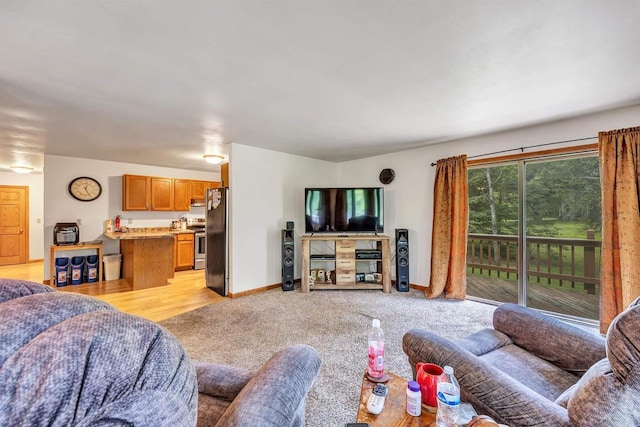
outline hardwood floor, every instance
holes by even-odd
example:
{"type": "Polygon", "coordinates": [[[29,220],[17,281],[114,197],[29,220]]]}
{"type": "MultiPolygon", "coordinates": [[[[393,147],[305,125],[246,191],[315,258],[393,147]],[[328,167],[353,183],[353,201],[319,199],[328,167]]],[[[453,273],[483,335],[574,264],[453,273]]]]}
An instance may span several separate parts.
{"type": "MultiPolygon", "coordinates": [[[[169,280],[169,285],[144,289],[134,289],[122,279],[113,281],[58,287],[56,289],[63,292],[74,292],[94,296],[114,306],[124,312],[135,314],[153,321],[159,321],[217,302],[221,301],[225,298],[208,289],[205,282],[204,270],[188,270],[175,273],[175,277],[169,280]]],[[[0,277],[21,279],[42,283],[43,273],[43,261],[25,264],[5,266],[0,266],[0,277]]]]}

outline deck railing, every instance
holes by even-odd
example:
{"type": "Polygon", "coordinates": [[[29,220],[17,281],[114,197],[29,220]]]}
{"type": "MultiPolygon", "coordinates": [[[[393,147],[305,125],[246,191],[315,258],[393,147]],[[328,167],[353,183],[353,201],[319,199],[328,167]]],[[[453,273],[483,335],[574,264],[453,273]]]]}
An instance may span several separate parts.
{"type": "MultiPolygon", "coordinates": [[[[576,239],[541,237],[527,237],[527,283],[535,283],[544,285],[583,289],[588,293],[595,294],[600,282],[599,275],[599,265],[601,241],[595,239],[595,233],[589,229],[586,239],[576,239]]],[[[468,234],[467,265],[471,273],[517,280],[518,253],[518,236],[483,234],[468,234]]]]}

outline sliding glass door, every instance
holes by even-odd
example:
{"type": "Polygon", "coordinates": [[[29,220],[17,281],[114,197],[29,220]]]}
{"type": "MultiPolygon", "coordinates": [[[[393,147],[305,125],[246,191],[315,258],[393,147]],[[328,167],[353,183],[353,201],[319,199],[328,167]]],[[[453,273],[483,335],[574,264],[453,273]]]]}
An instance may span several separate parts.
{"type": "Polygon", "coordinates": [[[601,218],[599,165],[596,155],[520,160],[512,163],[469,168],[469,205],[468,296],[500,302],[515,302],[535,308],[572,317],[597,320],[599,313],[599,271],[601,218]]]}
{"type": "Polygon", "coordinates": [[[494,301],[518,303],[519,299],[518,278],[518,239],[519,217],[518,164],[506,164],[496,166],[468,169],[469,197],[469,230],[467,254],[467,291],[468,295],[494,301]]]}

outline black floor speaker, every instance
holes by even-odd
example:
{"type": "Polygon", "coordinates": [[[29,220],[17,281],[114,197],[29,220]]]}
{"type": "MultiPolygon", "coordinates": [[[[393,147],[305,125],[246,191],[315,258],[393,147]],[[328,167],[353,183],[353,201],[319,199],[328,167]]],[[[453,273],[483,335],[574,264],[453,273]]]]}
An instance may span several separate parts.
{"type": "Polygon", "coordinates": [[[282,291],[292,291],[294,288],[294,265],[295,261],[294,236],[294,230],[282,229],[282,291]]]}
{"type": "Polygon", "coordinates": [[[396,255],[396,287],[399,292],[409,292],[409,248],[408,229],[395,229],[396,255]]]}

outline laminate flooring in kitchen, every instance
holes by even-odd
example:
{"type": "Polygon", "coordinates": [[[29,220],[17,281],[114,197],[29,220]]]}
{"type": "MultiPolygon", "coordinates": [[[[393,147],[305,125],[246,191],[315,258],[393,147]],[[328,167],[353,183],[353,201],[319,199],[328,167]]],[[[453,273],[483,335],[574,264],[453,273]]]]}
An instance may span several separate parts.
{"type": "MultiPolygon", "coordinates": [[[[135,290],[123,279],[118,280],[60,287],[55,289],[65,292],[74,292],[94,296],[114,306],[121,311],[137,315],[157,322],[225,299],[206,287],[204,270],[187,270],[176,272],[174,278],[170,279],[168,285],[144,289],[135,290]]],[[[0,277],[22,279],[42,283],[43,273],[43,261],[38,261],[20,265],[0,266],[0,277]]]]}

